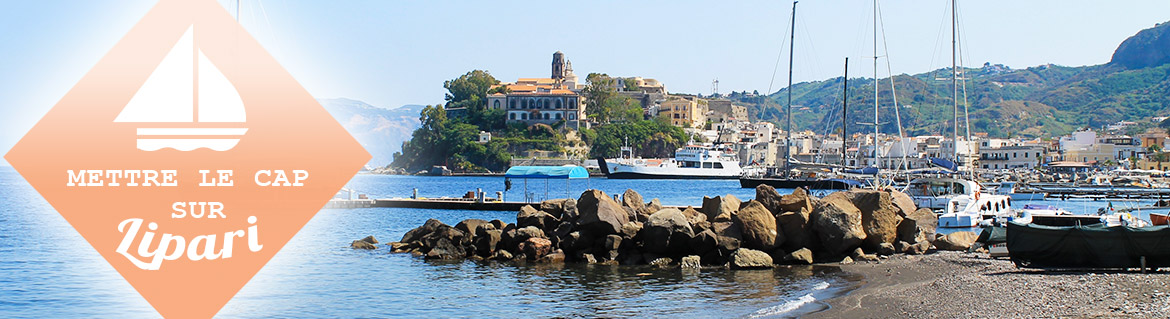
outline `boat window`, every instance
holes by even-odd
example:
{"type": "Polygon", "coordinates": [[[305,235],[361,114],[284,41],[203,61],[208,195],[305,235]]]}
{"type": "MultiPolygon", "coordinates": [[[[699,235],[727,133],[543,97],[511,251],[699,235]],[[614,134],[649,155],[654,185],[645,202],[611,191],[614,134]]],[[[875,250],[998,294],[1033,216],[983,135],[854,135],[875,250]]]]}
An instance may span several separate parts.
{"type": "Polygon", "coordinates": [[[714,163],[714,168],[719,169],[720,169],[724,168],[722,164],[723,163],[714,163]]]}

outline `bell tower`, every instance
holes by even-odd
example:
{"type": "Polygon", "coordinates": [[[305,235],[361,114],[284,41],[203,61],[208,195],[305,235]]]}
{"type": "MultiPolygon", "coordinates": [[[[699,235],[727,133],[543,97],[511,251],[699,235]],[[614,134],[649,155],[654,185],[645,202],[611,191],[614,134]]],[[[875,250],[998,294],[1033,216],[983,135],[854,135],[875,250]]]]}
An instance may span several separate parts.
{"type": "Polygon", "coordinates": [[[556,51],[553,55],[551,78],[559,83],[559,82],[563,80],[565,75],[566,65],[564,55],[561,51],[556,51]]]}

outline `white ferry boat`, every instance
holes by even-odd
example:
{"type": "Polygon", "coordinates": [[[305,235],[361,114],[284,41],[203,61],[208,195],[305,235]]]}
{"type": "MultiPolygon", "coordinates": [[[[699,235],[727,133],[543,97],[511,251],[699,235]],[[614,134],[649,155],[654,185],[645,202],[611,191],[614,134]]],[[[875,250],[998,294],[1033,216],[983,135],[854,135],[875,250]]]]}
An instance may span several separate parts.
{"type": "Polygon", "coordinates": [[[738,157],[732,150],[706,144],[691,144],[676,150],[674,159],[646,159],[633,156],[631,147],[626,146],[621,148],[621,157],[609,159],[599,159],[599,165],[603,173],[610,179],[737,179],[745,172],[740,166],[738,157]]]}

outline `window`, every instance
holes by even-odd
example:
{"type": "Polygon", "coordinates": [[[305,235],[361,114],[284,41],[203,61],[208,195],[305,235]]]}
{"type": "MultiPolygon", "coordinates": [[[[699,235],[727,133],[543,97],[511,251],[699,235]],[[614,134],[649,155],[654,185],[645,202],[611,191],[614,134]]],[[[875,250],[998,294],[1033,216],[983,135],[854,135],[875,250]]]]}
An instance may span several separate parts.
{"type": "Polygon", "coordinates": [[[713,164],[709,162],[706,162],[702,164],[703,166],[703,168],[713,168],[713,164]]]}
{"type": "Polygon", "coordinates": [[[575,120],[576,118],[576,114],[574,113],[570,113],[569,115],[569,119],[571,120],[575,120]]]}
{"type": "Polygon", "coordinates": [[[509,113],[509,119],[511,120],[515,120],[516,118],[516,113],[509,113]]]}
{"type": "Polygon", "coordinates": [[[562,114],[560,113],[556,113],[555,115],[555,119],[557,120],[561,120],[562,118],[562,114]]]}
{"type": "Polygon", "coordinates": [[[515,100],[509,100],[509,108],[512,109],[516,109],[517,105],[515,104],[517,104],[515,100]]]}
{"type": "Polygon", "coordinates": [[[547,120],[550,119],[550,114],[548,113],[543,113],[543,119],[547,120]]]}
{"type": "Polygon", "coordinates": [[[555,102],[555,108],[557,109],[561,109],[563,107],[561,99],[557,98],[555,102]]]}
{"type": "Polygon", "coordinates": [[[526,113],[521,113],[521,120],[527,120],[528,118],[528,114],[526,113]]]}
{"type": "Polygon", "coordinates": [[[724,168],[722,164],[723,163],[719,163],[717,162],[715,163],[714,164],[714,168],[719,169],[720,169],[724,168]]]}
{"type": "Polygon", "coordinates": [[[501,104],[499,100],[495,100],[493,103],[493,108],[498,109],[500,108],[501,104]]]}

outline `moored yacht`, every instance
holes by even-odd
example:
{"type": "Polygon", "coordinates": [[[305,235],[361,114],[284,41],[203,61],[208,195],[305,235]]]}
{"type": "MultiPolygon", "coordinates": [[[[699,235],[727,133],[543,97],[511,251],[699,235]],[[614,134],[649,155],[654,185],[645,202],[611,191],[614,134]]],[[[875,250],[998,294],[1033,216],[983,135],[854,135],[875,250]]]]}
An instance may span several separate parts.
{"type": "Polygon", "coordinates": [[[976,193],[972,195],[957,195],[948,202],[943,213],[938,219],[938,227],[953,228],[978,227],[985,220],[993,220],[1000,217],[1010,216],[1014,214],[1011,205],[1011,198],[1003,195],[983,194],[976,193]]]}
{"type": "Polygon", "coordinates": [[[980,185],[973,181],[959,178],[941,177],[932,177],[930,178],[919,178],[911,180],[905,191],[914,201],[917,207],[921,207],[928,208],[937,212],[946,208],[951,201],[960,196],[966,196],[974,199],[981,189],[980,185]]]}
{"type": "Polygon", "coordinates": [[[737,155],[729,149],[708,144],[696,144],[692,143],[677,150],[673,159],[646,159],[633,156],[631,147],[622,147],[622,157],[609,159],[599,159],[599,165],[603,173],[610,179],[738,179],[743,173],[737,155]]]}

